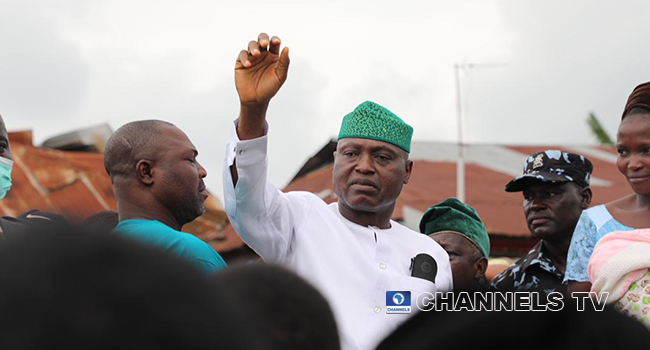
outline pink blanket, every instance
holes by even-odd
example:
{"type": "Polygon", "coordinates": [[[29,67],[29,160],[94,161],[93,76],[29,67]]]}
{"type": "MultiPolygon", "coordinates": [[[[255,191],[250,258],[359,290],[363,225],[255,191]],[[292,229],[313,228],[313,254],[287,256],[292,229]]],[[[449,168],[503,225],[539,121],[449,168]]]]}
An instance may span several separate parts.
{"type": "Polygon", "coordinates": [[[620,299],[628,290],[631,284],[643,277],[650,267],[650,229],[629,231],[620,231],[609,233],[599,240],[590,259],[588,272],[592,287],[591,291],[600,294],[604,292],[610,293],[606,303],[613,303],[620,299]]]}

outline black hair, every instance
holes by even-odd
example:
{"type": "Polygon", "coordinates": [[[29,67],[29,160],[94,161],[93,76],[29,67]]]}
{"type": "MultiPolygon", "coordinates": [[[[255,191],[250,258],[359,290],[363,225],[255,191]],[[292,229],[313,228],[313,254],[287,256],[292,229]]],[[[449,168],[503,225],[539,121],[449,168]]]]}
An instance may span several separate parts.
{"type": "MultiPolygon", "coordinates": [[[[563,305],[559,311],[532,312],[500,311],[437,311],[421,312],[404,323],[378,346],[376,350],[391,350],[396,349],[423,350],[434,349],[446,344],[452,344],[455,349],[490,349],[494,348],[507,349],[585,349],[589,348],[608,349],[618,349],[633,348],[650,342],[650,333],[643,324],[607,306],[601,311],[595,311],[590,301],[586,299],[584,311],[578,311],[577,306],[569,296],[562,297],[563,305]]],[[[486,294],[482,297],[489,300],[492,295],[486,294]]]]}
{"type": "Polygon", "coordinates": [[[338,350],[340,346],[336,323],[332,312],[328,303],[316,289],[294,273],[279,267],[268,266],[261,263],[257,263],[228,271],[214,276],[215,282],[219,284],[220,288],[225,289],[235,297],[241,300],[240,305],[251,321],[249,327],[255,325],[261,335],[267,338],[273,348],[288,350],[338,350]]]}
{"type": "Polygon", "coordinates": [[[625,119],[626,117],[640,115],[650,115],[650,110],[646,108],[642,107],[634,107],[622,118],[625,119]]]}

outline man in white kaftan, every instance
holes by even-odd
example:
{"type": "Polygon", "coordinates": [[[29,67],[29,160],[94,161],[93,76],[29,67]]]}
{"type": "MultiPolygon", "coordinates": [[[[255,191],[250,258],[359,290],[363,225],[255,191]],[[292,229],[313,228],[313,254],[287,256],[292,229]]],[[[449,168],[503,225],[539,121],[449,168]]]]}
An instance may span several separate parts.
{"type": "Polygon", "coordinates": [[[386,313],[386,291],[410,291],[412,296],[412,311],[417,311],[415,300],[421,292],[452,291],[452,275],[447,254],[435,241],[390,219],[403,184],[408,183],[413,163],[407,158],[413,129],[385,108],[367,101],[344,119],[335,156],[333,183],[339,202],[328,205],[316,195],[306,192],[283,193],[269,182],[267,176],[267,127],[265,117],[267,104],[285,81],[289,64],[288,49],[280,50],[280,39],[261,34],[256,42],[250,42],[248,50],[241,51],[236,66],[236,84],[241,103],[240,119],[235,121],[224,164],[224,190],[226,211],[235,229],[245,242],[267,262],[287,267],[316,286],[330,303],[338,324],[343,349],[372,349],[411,315],[386,313]],[[435,260],[438,273],[430,280],[411,276],[412,259],[423,252],[435,260]]]}

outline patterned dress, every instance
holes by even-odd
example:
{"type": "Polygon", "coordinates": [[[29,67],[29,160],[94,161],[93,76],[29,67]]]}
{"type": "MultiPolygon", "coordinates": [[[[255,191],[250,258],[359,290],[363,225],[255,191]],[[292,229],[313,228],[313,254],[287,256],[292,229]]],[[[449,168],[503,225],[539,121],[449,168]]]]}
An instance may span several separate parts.
{"type": "Polygon", "coordinates": [[[564,282],[568,284],[568,281],[589,282],[588,272],[587,268],[596,243],[604,236],[610,232],[621,231],[630,231],[634,229],[626,226],[625,226],[614,219],[604,205],[600,205],[583,211],[573,235],[567,258],[567,265],[564,282]]]}

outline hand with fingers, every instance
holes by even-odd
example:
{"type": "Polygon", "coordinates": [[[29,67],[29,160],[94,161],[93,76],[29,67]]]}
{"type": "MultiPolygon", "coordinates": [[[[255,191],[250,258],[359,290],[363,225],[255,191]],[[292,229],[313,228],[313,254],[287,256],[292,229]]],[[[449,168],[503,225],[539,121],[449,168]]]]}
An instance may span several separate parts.
{"type": "Polygon", "coordinates": [[[275,36],[270,39],[266,33],[261,33],[256,41],[249,42],[248,49],[240,51],[235,68],[235,82],[241,104],[240,121],[238,129],[239,138],[243,140],[258,137],[263,134],[264,120],[269,101],[279,90],[287,78],[289,63],[289,51],[287,47],[281,50],[281,40],[275,36]]]}
{"type": "Polygon", "coordinates": [[[289,51],[286,46],[280,53],[281,41],[276,35],[270,39],[266,33],[261,33],[256,41],[249,42],[248,46],[248,50],[241,50],[235,66],[235,80],[238,93],[242,104],[253,104],[266,103],[277,93],[287,77],[289,62],[289,51]]]}

